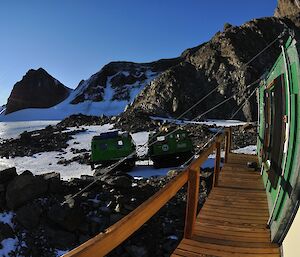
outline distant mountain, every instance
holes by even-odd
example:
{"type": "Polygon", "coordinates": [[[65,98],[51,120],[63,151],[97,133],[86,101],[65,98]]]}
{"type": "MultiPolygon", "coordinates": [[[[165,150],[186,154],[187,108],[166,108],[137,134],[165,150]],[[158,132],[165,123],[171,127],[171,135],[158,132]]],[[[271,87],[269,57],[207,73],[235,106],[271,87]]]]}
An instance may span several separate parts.
{"type": "MultiPolygon", "coordinates": [[[[75,90],[71,91],[67,98],[58,104],[49,108],[39,109],[41,108],[24,108],[8,115],[0,115],[0,121],[17,120],[43,120],[47,119],[54,120],[59,120],[73,114],[80,113],[88,115],[117,115],[124,111],[134,100],[136,96],[162,72],[180,62],[181,58],[165,59],[154,62],[148,63],[116,62],[109,63],[96,73],[86,80],[81,81],[75,90]]],[[[12,99],[8,99],[10,104],[12,99]]]]}
{"type": "Polygon", "coordinates": [[[72,99],[71,104],[77,104],[85,101],[102,102],[106,102],[108,101],[113,102],[124,101],[128,103],[131,103],[139,92],[163,71],[170,67],[179,63],[180,59],[174,59],[160,60],[156,62],[148,63],[118,62],[112,62],[103,67],[100,71],[93,75],[87,80],[82,80],[75,90],[74,99],[72,99]]]}
{"type": "Polygon", "coordinates": [[[8,99],[6,107],[6,114],[12,113],[19,110],[30,108],[48,108],[56,105],[66,99],[70,95],[71,90],[65,86],[60,82],[47,73],[44,69],[40,68],[37,70],[32,69],[28,71],[21,81],[17,82],[14,86],[12,91],[8,99]]]}

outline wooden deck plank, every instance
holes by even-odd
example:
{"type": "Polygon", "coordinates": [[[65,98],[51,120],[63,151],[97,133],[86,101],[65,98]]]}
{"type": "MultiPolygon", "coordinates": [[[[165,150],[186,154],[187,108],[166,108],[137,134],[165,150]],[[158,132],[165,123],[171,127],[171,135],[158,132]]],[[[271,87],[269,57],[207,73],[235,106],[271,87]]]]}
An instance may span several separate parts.
{"type": "Polygon", "coordinates": [[[197,217],[193,232],[191,239],[183,239],[174,252],[172,256],[190,257],[203,256],[236,256],[271,257],[280,256],[279,245],[271,243],[270,232],[266,225],[269,215],[267,200],[265,190],[259,172],[246,166],[248,162],[257,162],[257,157],[249,155],[229,153],[228,161],[222,168],[219,175],[218,186],[213,188],[209,196],[197,217]]]}

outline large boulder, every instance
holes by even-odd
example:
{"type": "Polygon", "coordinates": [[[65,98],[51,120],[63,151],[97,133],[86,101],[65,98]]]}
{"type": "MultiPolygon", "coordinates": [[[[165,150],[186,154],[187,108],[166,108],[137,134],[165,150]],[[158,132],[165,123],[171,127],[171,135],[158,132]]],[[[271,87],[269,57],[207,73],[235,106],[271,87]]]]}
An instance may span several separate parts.
{"type": "Polygon", "coordinates": [[[33,204],[27,204],[27,205],[20,207],[16,212],[16,220],[24,227],[29,230],[35,229],[39,224],[40,220],[40,217],[42,213],[41,207],[33,204]]]}
{"type": "Polygon", "coordinates": [[[121,176],[112,176],[102,177],[101,181],[102,180],[109,185],[113,187],[120,188],[126,188],[124,189],[131,188],[132,186],[132,178],[131,178],[128,176],[123,175],[121,176]]]}
{"type": "Polygon", "coordinates": [[[11,167],[13,168],[10,168],[0,171],[0,184],[6,185],[13,179],[17,176],[16,168],[15,167],[11,167]]]}
{"type": "Polygon", "coordinates": [[[57,204],[53,206],[52,206],[48,212],[48,217],[52,222],[66,230],[70,231],[71,232],[75,231],[80,225],[83,221],[85,219],[84,214],[82,210],[79,206],[75,205],[72,207],[67,206],[69,205],[61,205],[57,204]]]}
{"type": "Polygon", "coordinates": [[[46,227],[45,230],[45,234],[48,239],[49,239],[49,243],[55,248],[63,250],[66,250],[74,247],[77,241],[77,238],[75,234],[73,233],[62,230],[56,228],[46,227]]]}
{"type": "Polygon", "coordinates": [[[40,68],[37,70],[32,69],[28,71],[21,81],[17,82],[14,86],[12,91],[8,99],[6,107],[6,114],[8,114],[20,110],[28,108],[46,108],[51,107],[59,103],[64,100],[70,95],[71,89],[67,88],[60,82],[47,73],[44,69],[40,68]]]}
{"type": "Polygon", "coordinates": [[[43,195],[47,192],[48,188],[47,183],[43,178],[31,175],[32,174],[26,173],[28,174],[18,176],[14,179],[8,184],[6,194],[6,198],[7,206],[11,209],[16,209],[19,207],[24,205],[30,201],[43,195]]]}
{"type": "Polygon", "coordinates": [[[7,224],[5,223],[0,222],[0,242],[5,239],[9,238],[13,238],[15,237],[13,229],[7,224]]]}

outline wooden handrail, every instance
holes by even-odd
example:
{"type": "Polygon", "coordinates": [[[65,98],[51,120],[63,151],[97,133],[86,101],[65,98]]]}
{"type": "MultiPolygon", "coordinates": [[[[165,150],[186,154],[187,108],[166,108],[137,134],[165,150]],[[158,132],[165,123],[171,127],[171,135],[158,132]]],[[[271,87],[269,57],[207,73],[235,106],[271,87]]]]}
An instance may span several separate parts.
{"type": "Polygon", "coordinates": [[[105,233],[101,233],[92,238],[69,252],[63,255],[63,257],[101,257],[106,255],[125,240],[136,231],[156,213],[188,182],[188,188],[186,214],[186,220],[184,237],[189,238],[191,237],[197,213],[200,175],[200,167],[216,147],[216,143],[220,143],[224,138],[224,135],[219,135],[209,147],[201,153],[199,157],[190,164],[188,168],[183,171],[173,179],[164,187],[129,214],[106,230],[105,233]]]}
{"type": "Polygon", "coordinates": [[[97,257],[103,256],[107,254],[131,235],[138,229],[147,221],[171,199],[185,184],[188,180],[188,170],[184,170],[163,188],[129,214],[119,221],[107,229],[105,233],[100,234],[89,240],[78,247],[63,255],[65,257],[73,256],[88,257],[97,257]]]}

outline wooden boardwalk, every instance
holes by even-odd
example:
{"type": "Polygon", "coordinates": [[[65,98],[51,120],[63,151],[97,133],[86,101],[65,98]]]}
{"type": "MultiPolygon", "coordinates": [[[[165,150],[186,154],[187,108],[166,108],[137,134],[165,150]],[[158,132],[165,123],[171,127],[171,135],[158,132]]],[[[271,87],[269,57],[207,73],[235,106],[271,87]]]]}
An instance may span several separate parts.
{"type": "Polygon", "coordinates": [[[182,240],[172,255],[173,257],[220,256],[244,256],[267,257],[280,256],[280,250],[278,245],[270,242],[270,231],[266,227],[269,214],[265,190],[259,172],[247,167],[247,162],[257,161],[257,157],[249,155],[229,153],[228,162],[224,165],[220,173],[217,186],[213,188],[206,202],[197,217],[195,226],[191,238],[182,240]]]}

